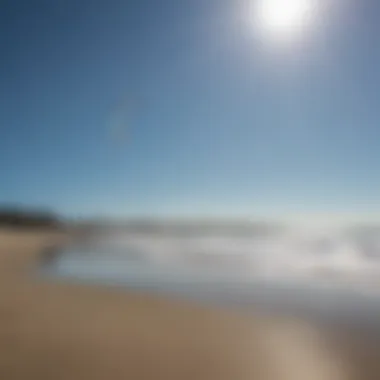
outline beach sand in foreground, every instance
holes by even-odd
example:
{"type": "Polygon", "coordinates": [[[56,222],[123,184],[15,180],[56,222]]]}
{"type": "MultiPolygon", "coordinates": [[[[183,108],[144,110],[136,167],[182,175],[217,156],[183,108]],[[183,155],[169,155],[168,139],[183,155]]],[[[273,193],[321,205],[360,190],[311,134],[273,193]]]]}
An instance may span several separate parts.
{"type": "Polygon", "coordinates": [[[114,288],[45,282],[32,275],[42,249],[65,239],[57,234],[42,232],[16,232],[0,230],[0,378],[5,380],[34,379],[42,380],[49,379],[153,379],[196,379],[219,380],[230,379],[295,380],[380,379],[380,356],[377,344],[352,336],[346,332],[338,333],[325,331],[307,323],[282,319],[277,316],[268,319],[233,311],[225,311],[180,300],[171,300],[114,288]]]}

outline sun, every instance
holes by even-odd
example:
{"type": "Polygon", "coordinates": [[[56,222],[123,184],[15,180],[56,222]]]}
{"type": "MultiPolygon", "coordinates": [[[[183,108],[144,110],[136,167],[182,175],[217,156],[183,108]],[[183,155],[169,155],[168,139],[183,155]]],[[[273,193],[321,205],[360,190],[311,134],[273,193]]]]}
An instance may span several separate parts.
{"type": "Polygon", "coordinates": [[[256,0],[254,3],[253,12],[254,22],[263,32],[273,34],[279,38],[300,33],[302,33],[304,29],[310,22],[313,9],[313,2],[316,0],[256,0]]]}

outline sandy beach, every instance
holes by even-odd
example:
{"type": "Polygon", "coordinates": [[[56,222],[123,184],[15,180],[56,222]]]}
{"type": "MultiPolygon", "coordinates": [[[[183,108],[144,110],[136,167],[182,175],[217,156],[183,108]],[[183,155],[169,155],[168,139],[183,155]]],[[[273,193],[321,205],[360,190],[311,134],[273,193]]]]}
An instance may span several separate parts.
{"type": "Polygon", "coordinates": [[[34,273],[39,255],[44,248],[65,241],[64,237],[54,233],[38,232],[0,231],[0,378],[5,380],[32,379],[83,379],[205,379],[209,380],[240,379],[303,379],[307,380],[380,379],[379,341],[366,339],[343,332],[330,332],[305,322],[285,320],[275,316],[269,319],[240,312],[218,310],[188,302],[155,297],[145,294],[129,292],[122,289],[64,283],[50,283],[38,278],[34,273]]]}

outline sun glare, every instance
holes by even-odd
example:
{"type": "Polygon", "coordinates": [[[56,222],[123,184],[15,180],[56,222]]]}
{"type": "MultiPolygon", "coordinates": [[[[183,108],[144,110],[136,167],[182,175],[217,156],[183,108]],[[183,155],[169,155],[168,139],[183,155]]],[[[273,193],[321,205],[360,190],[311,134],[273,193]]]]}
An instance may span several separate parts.
{"type": "Polygon", "coordinates": [[[254,3],[254,22],[263,32],[272,34],[280,38],[289,34],[293,35],[298,33],[302,33],[305,27],[309,24],[311,15],[313,10],[312,8],[314,0],[256,0],[254,3]]]}

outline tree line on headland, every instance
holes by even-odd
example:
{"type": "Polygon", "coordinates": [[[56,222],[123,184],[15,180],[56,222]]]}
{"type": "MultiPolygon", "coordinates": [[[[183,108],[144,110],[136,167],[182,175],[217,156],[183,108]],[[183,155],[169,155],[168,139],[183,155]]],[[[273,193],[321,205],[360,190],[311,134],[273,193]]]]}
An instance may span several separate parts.
{"type": "Polygon", "coordinates": [[[0,204],[0,227],[19,228],[58,228],[62,226],[62,222],[59,216],[52,212],[44,210],[34,209],[30,209],[18,207],[14,207],[4,206],[2,208],[0,204]]]}

